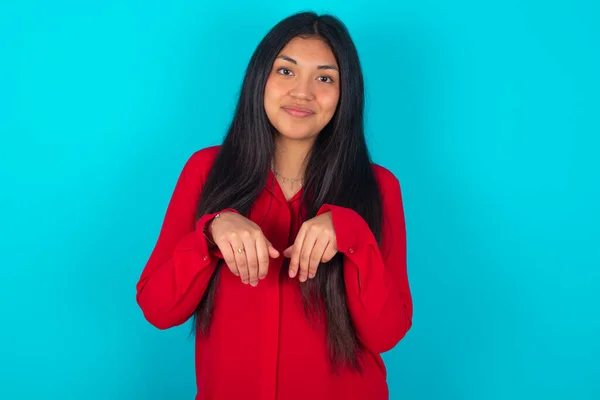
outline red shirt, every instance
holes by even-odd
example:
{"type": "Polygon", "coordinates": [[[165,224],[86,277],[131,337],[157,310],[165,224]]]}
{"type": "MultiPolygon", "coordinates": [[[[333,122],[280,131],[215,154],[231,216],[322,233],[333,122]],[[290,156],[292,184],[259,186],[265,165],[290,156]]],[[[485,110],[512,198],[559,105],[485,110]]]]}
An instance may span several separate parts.
{"type": "MultiPolygon", "coordinates": [[[[318,214],[331,210],[339,253],[344,253],[344,273],[349,311],[361,345],[363,368],[362,376],[348,368],[331,375],[324,326],[310,325],[303,308],[299,280],[279,272],[284,264],[283,250],[292,245],[300,226],[298,219],[301,191],[288,201],[272,173],[265,188],[246,217],[259,224],[266,237],[281,254],[279,258],[271,259],[267,276],[254,287],[244,284],[224,264],[221,269],[209,336],[195,335],[197,399],[293,400],[358,399],[380,400],[388,398],[385,368],[380,353],[391,350],[404,336],[412,324],[412,302],[407,275],[405,222],[399,181],[388,169],[372,164],[382,192],[384,216],[381,249],[364,219],[355,210],[334,205],[323,205],[318,214]]],[[[219,149],[216,145],[195,152],[186,163],[174,189],[157,242],[137,284],[137,301],[146,319],[161,330],[185,323],[197,308],[220,255],[219,251],[210,251],[202,229],[216,214],[207,214],[195,222],[196,207],[203,185],[219,149]]]]}

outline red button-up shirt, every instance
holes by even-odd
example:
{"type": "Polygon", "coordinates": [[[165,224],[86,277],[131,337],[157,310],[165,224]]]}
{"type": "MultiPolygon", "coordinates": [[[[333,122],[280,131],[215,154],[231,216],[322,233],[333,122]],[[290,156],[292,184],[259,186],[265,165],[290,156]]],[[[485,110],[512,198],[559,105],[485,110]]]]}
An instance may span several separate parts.
{"type": "MultiPolygon", "coordinates": [[[[338,249],[344,256],[344,273],[349,311],[361,345],[363,368],[362,375],[347,368],[331,375],[326,338],[326,327],[309,323],[303,308],[299,280],[279,272],[288,265],[281,254],[277,259],[271,258],[267,276],[254,287],[244,284],[225,266],[221,268],[210,331],[208,336],[196,335],[196,359],[197,399],[296,400],[366,399],[373,400],[388,399],[386,371],[380,354],[393,348],[412,326],[412,302],[407,275],[405,222],[399,182],[391,172],[373,163],[374,171],[382,192],[383,210],[382,242],[380,248],[366,221],[352,209],[326,204],[317,213],[331,211],[338,249]]],[[[208,214],[195,221],[196,207],[203,185],[220,147],[214,146],[197,151],[189,158],[176,184],[155,246],[137,284],[137,301],[146,319],[161,330],[182,324],[190,318],[200,301],[221,255],[219,251],[210,251],[202,229],[216,214],[208,214]]],[[[288,201],[271,172],[268,182],[247,217],[259,225],[266,237],[280,253],[292,244],[300,227],[299,214],[301,191],[288,201]]]]}

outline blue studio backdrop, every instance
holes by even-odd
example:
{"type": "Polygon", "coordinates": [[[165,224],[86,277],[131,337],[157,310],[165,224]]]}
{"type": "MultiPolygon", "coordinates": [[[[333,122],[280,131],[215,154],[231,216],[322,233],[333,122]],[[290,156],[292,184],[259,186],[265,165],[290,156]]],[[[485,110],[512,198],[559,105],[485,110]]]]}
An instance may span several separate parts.
{"type": "MultiPolygon", "coordinates": [[[[408,233],[408,270],[414,298],[414,326],[404,340],[385,356],[391,400],[600,399],[600,302],[599,177],[600,7],[598,1],[440,1],[240,1],[219,2],[110,0],[95,2],[25,0],[0,4],[0,227],[0,399],[192,399],[195,394],[193,340],[188,337],[190,324],[162,332],[145,321],[135,301],[135,284],[154,245],[170,195],[183,164],[196,149],[220,143],[231,118],[247,62],[260,39],[277,21],[301,9],[335,13],[347,24],[359,50],[366,78],[366,130],[374,161],[394,171],[402,184],[408,233]]],[[[299,375],[298,385],[311,383],[299,375]]]]}

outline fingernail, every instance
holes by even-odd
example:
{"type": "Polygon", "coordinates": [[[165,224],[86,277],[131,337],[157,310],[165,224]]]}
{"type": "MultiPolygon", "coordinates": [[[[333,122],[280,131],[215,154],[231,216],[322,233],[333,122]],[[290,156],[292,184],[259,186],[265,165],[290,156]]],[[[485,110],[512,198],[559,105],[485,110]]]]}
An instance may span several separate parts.
{"type": "Polygon", "coordinates": [[[314,274],[313,273],[309,273],[308,277],[312,279],[313,277],[314,279],[314,274]]]}
{"type": "Polygon", "coordinates": [[[258,283],[259,282],[254,281],[249,284],[253,287],[256,287],[258,283]]]}

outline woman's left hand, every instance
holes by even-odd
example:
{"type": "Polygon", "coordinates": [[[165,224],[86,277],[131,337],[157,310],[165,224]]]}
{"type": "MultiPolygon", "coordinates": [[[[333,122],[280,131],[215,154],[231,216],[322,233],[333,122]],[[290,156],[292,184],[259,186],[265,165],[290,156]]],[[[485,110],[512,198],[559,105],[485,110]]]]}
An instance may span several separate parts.
{"type": "Polygon", "coordinates": [[[304,282],[309,278],[314,278],[320,262],[328,262],[338,253],[337,242],[333,224],[331,210],[304,222],[299,230],[297,236],[293,245],[284,250],[283,255],[288,258],[291,258],[289,268],[289,274],[290,278],[294,278],[299,271],[299,282],[304,282]]]}

